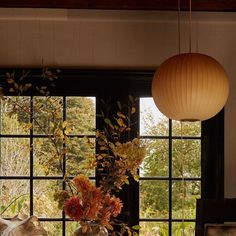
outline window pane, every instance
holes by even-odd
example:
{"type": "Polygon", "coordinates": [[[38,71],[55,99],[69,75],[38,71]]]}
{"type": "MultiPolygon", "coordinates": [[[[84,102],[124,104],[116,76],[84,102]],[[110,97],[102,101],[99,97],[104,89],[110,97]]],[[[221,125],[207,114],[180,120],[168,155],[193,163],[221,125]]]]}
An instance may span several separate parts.
{"type": "Polygon", "coordinates": [[[179,223],[176,222],[172,223],[172,235],[175,236],[179,236],[183,235],[190,236],[195,236],[195,223],[193,222],[187,222],[181,223],[183,222],[179,223]]]}
{"type": "Polygon", "coordinates": [[[5,217],[12,217],[18,214],[19,213],[29,215],[29,184],[30,184],[28,180],[17,180],[13,179],[15,180],[0,180],[0,211],[2,216],[5,217]],[[7,209],[5,208],[9,206],[7,209]]]}
{"type": "MultiPolygon", "coordinates": [[[[62,158],[59,158],[61,157],[57,155],[57,150],[50,140],[47,138],[34,138],[33,142],[34,166],[34,175],[38,176],[42,176],[49,175],[49,176],[54,175],[62,175],[62,158]]],[[[62,150],[60,150],[60,153],[62,153],[62,150]]]]}
{"type": "Polygon", "coordinates": [[[169,122],[168,118],[163,115],[157,108],[152,98],[141,98],[140,101],[140,135],[157,136],[164,136],[168,135],[169,129],[169,122]]]}
{"type": "Polygon", "coordinates": [[[63,120],[63,116],[62,107],[63,109],[62,102],[62,98],[60,97],[46,97],[48,98],[42,97],[34,97],[33,100],[34,120],[33,126],[33,130],[34,134],[46,134],[53,133],[60,124],[62,124],[63,120]]]}
{"type": "Polygon", "coordinates": [[[68,221],[70,222],[66,222],[66,235],[69,235],[67,236],[73,235],[73,234],[78,227],[79,227],[79,223],[78,222],[68,221]]]}
{"type": "Polygon", "coordinates": [[[95,111],[95,98],[93,97],[67,97],[66,112],[66,119],[68,123],[68,127],[71,128],[71,134],[87,134],[85,135],[91,134],[95,134],[95,116],[96,118],[95,111]]]}
{"type": "MultiPolygon", "coordinates": [[[[139,235],[142,236],[168,236],[168,223],[164,222],[140,222],[140,227],[141,227],[139,235]]],[[[175,236],[177,236],[176,234],[175,236]]]]}
{"type": "Polygon", "coordinates": [[[61,181],[51,180],[35,180],[34,183],[34,213],[37,217],[50,218],[54,218],[61,217],[61,212],[58,208],[57,202],[54,199],[54,194],[56,190],[62,189],[61,186],[61,181]]]}
{"type": "Polygon", "coordinates": [[[60,222],[52,222],[54,221],[46,222],[45,221],[43,222],[41,221],[40,223],[45,230],[47,231],[48,235],[49,236],[62,236],[62,223],[60,222]]]}
{"type": "Polygon", "coordinates": [[[181,122],[179,121],[174,121],[173,119],[172,124],[172,135],[174,136],[188,136],[197,137],[201,136],[201,122],[182,122],[182,135],[181,134],[181,122]]]}
{"type": "Polygon", "coordinates": [[[28,97],[7,97],[6,101],[1,99],[1,133],[4,134],[29,134],[30,129],[29,128],[28,124],[30,120],[29,118],[30,110],[30,98],[28,97]]]}
{"type": "Polygon", "coordinates": [[[140,169],[140,176],[151,176],[149,177],[156,176],[168,176],[169,168],[168,161],[169,163],[169,141],[164,139],[156,140],[158,139],[154,140],[145,140],[147,147],[147,153],[145,158],[140,169]]]}
{"type": "Polygon", "coordinates": [[[1,147],[0,166],[0,175],[3,176],[24,176],[29,175],[29,171],[30,149],[30,143],[29,139],[25,138],[1,138],[0,143],[1,147]]]}
{"type": "Polygon", "coordinates": [[[184,177],[200,177],[201,173],[201,141],[199,140],[175,140],[173,141],[172,160],[173,177],[182,177],[182,167],[183,169],[183,173],[184,177]]]}
{"type": "Polygon", "coordinates": [[[140,217],[143,218],[157,218],[161,219],[169,217],[168,216],[168,207],[169,195],[168,197],[169,192],[168,190],[169,188],[168,181],[156,180],[140,180],[140,217]]]}
{"type": "Polygon", "coordinates": [[[70,175],[74,176],[78,174],[84,174],[88,176],[95,176],[95,169],[93,165],[95,164],[95,139],[79,138],[72,138],[67,142],[68,148],[66,165],[67,167],[67,174],[70,175]]]}
{"type": "Polygon", "coordinates": [[[172,186],[173,190],[172,201],[172,217],[176,219],[195,219],[196,215],[196,199],[201,197],[200,196],[200,181],[173,181],[172,186]]]}

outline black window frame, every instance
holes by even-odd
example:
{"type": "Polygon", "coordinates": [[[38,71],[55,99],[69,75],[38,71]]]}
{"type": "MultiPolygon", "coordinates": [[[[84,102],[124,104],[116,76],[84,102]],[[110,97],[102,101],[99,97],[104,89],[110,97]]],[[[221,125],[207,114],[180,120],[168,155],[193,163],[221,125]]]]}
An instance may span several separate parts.
{"type": "MultiPolygon", "coordinates": [[[[99,103],[99,99],[109,99],[114,102],[118,100],[126,102],[129,94],[135,97],[151,97],[151,84],[154,73],[154,70],[123,70],[71,69],[62,69],[58,76],[60,77],[55,82],[55,87],[51,92],[52,96],[96,96],[96,113],[98,113],[100,108],[99,103]]],[[[224,197],[224,111],[222,110],[217,116],[207,121],[202,121],[202,138],[201,153],[202,157],[201,176],[201,195],[203,199],[212,198],[218,199],[224,197]]],[[[139,188],[137,182],[131,181],[130,186],[125,186],[120,195],[124,203],[124,212],[129,212],[129,215],[125,215],[120,218],[124,220],[131,226],[139,224],[139,197],[139,188]]],[[[33,84],[42,73],[42,68],[37,69],[25,69],[31,71],[31,80],[33,84]]],[[[1,84],[4,86],[5,81],[1,81],[5,73],[10,71],[14,71],[21,74],[22,68],[6,69],[0,69],[0,74],[1,84]]],[[[65,225],[68,220],[63,216],[62,221],[63,227],[63,231],[62,235],[65,236],[65,225]]],[[[12,176],[4,177],[0,176],[0,180],[7,179],[22,179],[22,177],[16,177],[12,176]]],[[[33,177],[33,173],[30,169],[30,180],[31,182],[38,177],[33,177]]],[[[30,213],[33,214],[33,203],[31,200],[30,205],[30,213]]],[[[61,219],[45,219],[41,220],[48,221],[61,221],[61,219]]],[[[33,196],[33,188],[30,186],[30,195],[33,196]]],[[[33,159],[31,156],[31,166],[33,159]]],[[[55,177],[45,177],[48,179],[55,177]]]]}

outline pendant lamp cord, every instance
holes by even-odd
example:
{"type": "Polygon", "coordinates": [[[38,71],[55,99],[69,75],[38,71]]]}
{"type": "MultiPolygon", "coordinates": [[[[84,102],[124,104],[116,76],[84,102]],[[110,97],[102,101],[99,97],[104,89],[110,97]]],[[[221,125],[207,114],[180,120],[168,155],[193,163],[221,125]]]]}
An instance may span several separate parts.
{"type": "Polygon", "coordinates": [[[180,13],[181,9],[180,4],[180,0],[178,0],[178,53],[181,54],[181,43],[180,45],[181,40],[180,27],[180,13]]]}
{"type": "Polygon", "coordinates": [[[189,53],[191,53],[191,35],[192,31],[191,33],[192,18],[192,2],[193,1],[189,0],[189,53]]]}
{"type": "MultiPolygon", "coordinates": [[[[192,0],[189,0],[189,53],[191,53],[192,49],[192,29],[191,31],[192,27],[192,0]]],[[[181,0],[178,0],[178,53],[181,54],[181,41],[180,24],[180,14],[181,10],[180,3],[181,0]]]]}

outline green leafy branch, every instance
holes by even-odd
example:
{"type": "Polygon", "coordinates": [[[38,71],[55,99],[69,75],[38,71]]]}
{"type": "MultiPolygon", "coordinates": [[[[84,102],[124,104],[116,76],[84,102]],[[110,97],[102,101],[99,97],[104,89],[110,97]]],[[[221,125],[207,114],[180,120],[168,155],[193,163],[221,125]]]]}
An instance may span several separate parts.
{"type": "Polygon", "coordinates": [[[21,198],[25,196],[28,196],[28,194],[23,194],[19,196],[12,199],[8,205],[6,207],[2,206],[1,205],[1,210],[0,215],[3,215],[13,204],[21,198]],[[2,209],[3,207],[3,211],[2,209]]]}

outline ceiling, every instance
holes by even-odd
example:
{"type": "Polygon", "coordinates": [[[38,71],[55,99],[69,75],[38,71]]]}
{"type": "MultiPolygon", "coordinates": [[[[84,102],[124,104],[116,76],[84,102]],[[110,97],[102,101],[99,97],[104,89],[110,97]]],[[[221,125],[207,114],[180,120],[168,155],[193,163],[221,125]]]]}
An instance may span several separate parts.
{"type": "MultiPolygon", "coordinates": [[[[56,8],[79,9],[105,9],[128,10],[177,10],[178,0],[19,0],[0,0],[0,7],[25,8],[56,8]]],[[[192,9],[195,11],[213,11],[236,12],[236,0],[192,0],[192,9]]],[[[181,10],[189,10],[189,0],[180,0],[181,4],[181,10]]]]}

